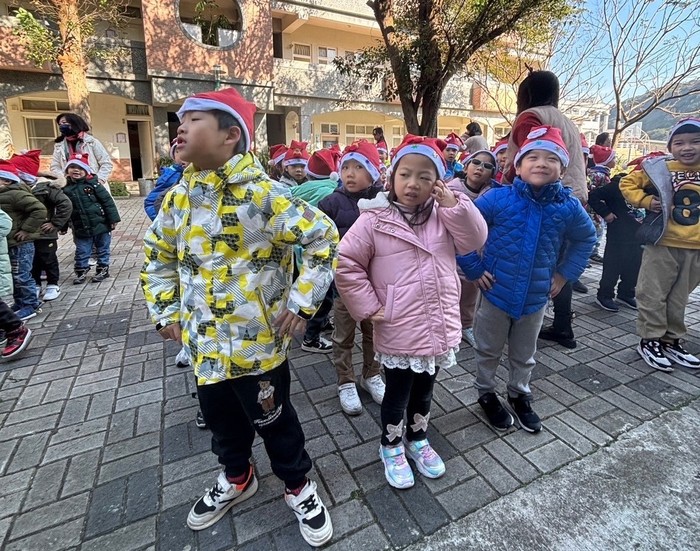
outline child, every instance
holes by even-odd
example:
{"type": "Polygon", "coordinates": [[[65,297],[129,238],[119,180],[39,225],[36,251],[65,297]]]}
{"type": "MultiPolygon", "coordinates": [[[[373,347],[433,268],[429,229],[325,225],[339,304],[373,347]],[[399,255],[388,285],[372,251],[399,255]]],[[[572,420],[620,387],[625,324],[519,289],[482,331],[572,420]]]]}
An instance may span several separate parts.
{"type": "Polygon", "coordinates": [[[389,192],[382,192],[374,199],[359,202],[362,213],[340,245],[336,283],[342,298],[355,320],[374,320],[376,357],[385,368],[386,390],[381,410],[382,434],[379,452],[387,481],[393,487],[402,489],[414,486],[414,476],[405,456],[413,459],[419,472],[430,478],[438,478],[445,473],[445,464],[428,442],[427,433],[434,380],[439,369],[454,366],[461,339],[461,328],[456,309],[459,299],[459,284],[456,276],[455,254],[471,252],[482,246],[486,237],[486,225],[471,201],[463,194],[454,192],[443,183],[447,167],[442,153],[443,141],[408,134],[393,157],[389,192]],[[403,434],[405,413],[408,421],[404,441],[403,434]]]}
{"type": "MultiPolygon", "coordinates": [[[[610,183],[611,179],[611,169],[615,167],[616,163],[616,153],[611,148],[595,144],[590,149],[590,154],[595,162],[594,167],[588,171],[588,187],[589,195],[592,190],[597,189],[610,183]]],[[[596,243],[590,258],[591,262],[603,263],[603,258],[599,254],[599,250],[600,244],[604,230],[604,225],[600,216],[594,210],[588,209],[596,230],[596,243]]]]}
{"type": "MultiPolygon", "coordinates": [[[[18,317],[4,301],[0,300],[0,350],[0,356],[4,359],[9,359],[18,355],[28,346],[32,332],[18,317]]],[[[0,210],[0,296],[5,296],[11,294],[13,290],[13,282],[11,265],[6,238],[12,232],[13,221],[4,211],[0,210]]]]}
{"type": "Polygon", "coordinates": [[[63,191],[69,198],[73,206],[71,217],[71,226],[75,245],[74,268],[76,276],[72,283],[77,285],[85,283],[90,267],[88,262],[94,246],[97,257],[96,275],[92,277],[91,282],[101,282],[109,277],[111,234],[120,220],[119,214],[113,199],[93,174],[85,154],[74,154],[66,164],[67,183],[63,191]]]}
{"type": "Polygon", "coordinates": [[[659,156],[642,162],[642,170],[635,170],[620,181],[620,190],[631,206],[646,208],[647,212],[641,231],[645,243],[637,288],[638,315],[636,327],[641,338],[637,351],[649,366],[664,371],[672,371],[672,363],[691,368],[700,368],[700,360],[685,350],[680,341],[687,334],[684,318],[689,295],[700,282],[700,119],[692,118],[679,121],[671,130],[668,145],[673,158],[668,160],[659,156]]]}
{"type": "Polygon", "coordinates": [[[643,220],[643,212],[630,206],[620,192],[620,179],[626,174],[617,174],[609,183],[591,189],[589,193],[589,207],[605,221],[607,230],[605,252],[603,259],[603,271],[597,295],[596,302],[601,308],[608,311],[616,312],[620,309],[615,299],[615,289],[617,285],[617,300],[636,311],[635,287],[638,278],[642,255],[641,243],[636,234],[643,220]]]}
{"type": "Polygon", "coordinates": [[[34,254],[34,242],[40,235],[40,227],[46,220],[46,209],[32,193],[29,187],[21,181],[17,169],[12,163],[2,160],[0,164],[0,208],[13,220],[12,228],[7,237],[7,241],[12,268],[14,302],[12,309],[20,320],[25,321],[34,317],[41,311],[35,280],[32,276],[32,269],[34,254]]]}
{"type": "Polygon", "coordinates": [[[182,163],[176,150],[177,144],[177,138],[175,138],[172,143],[170,151],[170,156],[173,160],[173,164],[163,169],[154,187],[144,201],[144,210],[152,222],[157,215],[164,197],[168,190],[178,183],[182,176],[186,163],[182,163]]]}
{"type": "Polygon", "coordinates": [[[497,171],[494,180],[500,183],[503,177],[506,164],[508,144],[510,137],[510,133],[509,133],[496,143],[492,151],[495,156],[497,163],[497,171]]]}
{"type": "Polygon", "coordinates": [[[284,172],[283,161],[288,149],[288,147],[284,144],[278,144],[270,147],[269,152],[270,158],[268,164],[269,168],[268,173],[271,179],[279,181],[282,177],[284,172]]]}
{"type": "Polygon", "coordinates": [[[446,146],[443,153],[447,167],[445,175],[445,182],[452,180],[456,175],[464,170],[464,166],[460,162],[456,160],[457,155],[463,147],[463,140],[454,132],[448,135],[445,139],[446,146]]]}
{"type": "Polygon", "coordinates": [[[387,149],[386,142],[381,143],[376,145],[379,158],[380,162],[380,170],[382,167],[386,168],[390,165],[389,154],[387,149]]]}
{"type": "MultiPolygon", "coordinates": [[[[361,140],[346,147],[341,158],[341,178],[344,185],[319,203],[319,208],[334,221],[342,239],[360,215],[358,200],[374,198],[382,188],[379,182],[381,178],[379,157],[375,146],[366,141],[361,140]]],[[[332,335],[333,347],[333,361],[338,377],[338,394],[342,410],[348,415],[358,415],[362,413],[362,405],[357,391],[355,374],[352,362],[356,324],[343,297],[336,297],[333,308],[335,328],[332,335]]],[[[384,396],[385,386],[380,374],[380,365],[374,360],[373,331],[371,320],[364,319],[359,321],[362,335],[363,365],[360,386],[368,392],[376,403],[381,404],[384,396]]]]}
{"type": "Polygon", "coordinates": [[[490,228],[483,254],[457,258],[460,266],[470,280],[478,280],[482,295],[475,321],[478,402],[483,409],[490,424],[497,430],[506,430],[514,423],[511,414],[504,408],[496,394],[496,373],[506,342],[510,367],[508,386],[508,402],[523,429],[529,432],[538,432],[541,428],[541,421],[530,405],[532,397],[529,382],[535,363],[536,344],[548,295],[556,296],[567,281],[575,281],[583,271],[595,240],[595,230],[580,202],[561,183],[560,178],[569,163],[569,155],[558,127],[540,126],[531,131],[515,156],[516,177],[512,185],[491,190],[475,201],[490,228]],[[568,241],[566,250],[560,255],[561,244],[568,241]]]}
{"type": "Polygon", "coordinates": [[[300,142],[292,140],[289,148],[285,154],[283,162],[284,171],[282,176],[279,180],[279,182],[290,187],[294,187],[302,184],[308,180],[306,173],[306,169],[309,158],[309,154],[307,150],[307,142],[300,142]]]}
{"type": "Polygon", "coordinates": [[[293,333],[303,329],[306,320],[312,317],[331,283],[336,254],[337,232],[331,221],[312,206],[291,196],[289,189],[269,179],[263,167],[251,152],[255,107],[232,88],[190,96],[179,110],[178,153],[189,164],[180,183],[169,192],[158,215],[144,238],[146,257],[140,278],[150,313],[162,338],[183,343],[194,366],[201,409],[212,434],[212,448],[224,468],[211,488],[191,508],[186,522],[192,530],[202,530],[216,523],[231,507],[253,496],[259,487],[250,459],[256,431],[263,438],[273,472],[285,482],[285,500],[296,515],[302,536],[311,546],[320,546],[332,538],[332,523],[314,482],[305,477],[313,465],[304,447],[304,434],[290,398],[290,368],[286,357],[293,333]],[[292,286],[293,245],[302,246],[302,269],[292,286]]]}
{"type": "Polygon", "coordinates": [[[40,150],[32,150],[20,155],[15,155],[9,160],[17,169],[21,180],[31,187],[33,194],[45,207],[47,211],[47,216],[40,228],[40,235],[34,242],[35,249],[32,269],[32,273],[37,289],[37,295],[45,301],[55,300],[60,294],[59,280],[60,276],[59,262],[57,256],[58,232],[66,227],[69,221],[72,210],[71,200],[61,191],[65,184],[65,177],[39,173],[40,163],[40,150]],[[47,283],[45,293],[41,294],[42,282],[41,275],[44,271],[46,275],[47,283]]]}

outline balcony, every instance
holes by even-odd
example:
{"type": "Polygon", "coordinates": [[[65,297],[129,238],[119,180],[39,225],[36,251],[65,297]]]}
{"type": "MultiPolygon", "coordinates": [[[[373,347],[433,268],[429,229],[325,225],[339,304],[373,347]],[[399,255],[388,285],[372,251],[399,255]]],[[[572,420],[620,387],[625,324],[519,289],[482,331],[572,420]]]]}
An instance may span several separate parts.
{"type": "Polygon", "coordinates": [[[284,32],[289,32],[287,28],[294,30],[308,21],[312,22],[316,25],[342,30],[353,30],[353,32],[366,32],[371,28],[377,26],[373,13],[364,0],[299,0],[292,2],[275,1],[271,2],[271,9],[279,15],[288,14],[283,17],[284,21],[284,32]]]}

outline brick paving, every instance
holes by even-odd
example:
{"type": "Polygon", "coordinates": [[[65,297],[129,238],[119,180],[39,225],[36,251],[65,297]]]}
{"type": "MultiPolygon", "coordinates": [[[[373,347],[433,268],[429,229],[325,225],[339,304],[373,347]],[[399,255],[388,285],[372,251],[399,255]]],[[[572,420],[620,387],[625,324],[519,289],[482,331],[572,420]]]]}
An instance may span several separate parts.
{"type": "MultiPolygon", "coordinates": [[[[30,323],[35,336],[26,354],[15,361],[0,363],[0,547],[9,550],[247,550],[306,550],[293,517],[281,498],[282,483],[273,476],[260,440],[253,449],[260,485],[258,493],[210,529],[194,534],[184,524],[188,509],[215,478],[218,467],[210,448],[209,433],[194,427],[193,375],[175,366],[176,345],[162,341],[148,319],[137,277],[141,262],[141,238],[148,224],[138,198],[118,202],[123,221],[113,237],[113,278],[97,285],[71,286],[72,245],[66,236],[59,247],[64,281],[62,296],[30,323]]],[[[575,296],[577,349],[570,351],[541,342],[533,379],[534,406],[544,419],[544,430],[535,436],[516,429],[498,435],[484,423],[472,386],[475,369],[471,347],[462,347],[458,367],[439,373],[432,414],[431,441],[447,463],[447,474],[437,481],[418,477],[414,489],[396,492],[387,485],[378,461],[379,407],[361,390],[365,413],[352,419],[341,412],[336,395],[334,368],[327,356],[293,349],[290,356],[293,369],[292,398],[306,433],[308,450],[314,461],[313,475],[334,520],[335,535],[329,549],[366,549],[399,548],[414,543],[496,499],[609,444],[621,434],[700,395],[700,373],[680,368],[670,374],[653,371],[635,353],[634,312],[623,308],[619,313],[603,312],[593,304],[594,292],[575,296]]],[[[700,293],[694,295],[688,308],[689,349],[700,352],[700,293]]],[[[588,269],[582,280],[595,290],[601,268],[588,269]]],[[[361,362],[359,347],[354,360],[361,362]]]]}

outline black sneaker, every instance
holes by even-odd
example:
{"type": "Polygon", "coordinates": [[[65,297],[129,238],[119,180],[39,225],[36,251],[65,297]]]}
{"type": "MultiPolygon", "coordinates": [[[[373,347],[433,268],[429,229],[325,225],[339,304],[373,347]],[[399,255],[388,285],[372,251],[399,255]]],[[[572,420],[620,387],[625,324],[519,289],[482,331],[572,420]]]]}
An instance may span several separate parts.
{"type": "Polygon", "coordinates": [[[202,530],[216,523],[232,506],[249,498],[255,494],[258,488],[258,483],[254,470],[251,466],[247,480],[241,484],[233,484],[229,482],[223,470],[219,475],[213,488],[207,491],[195,504],[190,511],[187,518],[187,525],[193,530],[202,530]]]}
{"type": "Polygon", "coordinates": [[[478,402],[482,408],[490,425],[495,429],[499,431],[504,431],[508,429],[514,424],[514,420],[512,416],[503,406],[500,400],[495,393],[487,393],[479,397],[478,402]]]}
{"type": "Polygon", "coordinates": [[[530,399],[524,396],[513,398],[509,396],[508,398],[508,402],[519,421],[521,428],[528,432],[535,433],[539,432],[542,426],[540,418],[532,409],[530,405],[530,399]]]}
{"type": "Polygon", "coordinates": [[[618,312],[619,308],[618,304],[614,300],[610,298],[606,298],[596,297],[595,302],[604,310],[612,312],[618,312]]]}
{"type": "Polygon", "coordinates": [[[314,547],[318,547],[329,541],[333,534],[333,528],[330,516],[317,491],[317,484],[309,479],[306,484],[298,495],[285,491],[285,501],[295,514],[299,523],[299,528],[302,536],[307,543],[314,547]]]}
{"type": "Polygon", "coordinates": [[[589,257],[589,258],[591,261],[597,263],[602,264],[604,260],[604,258],[598,254],[594,254],[589,257]]]}
{"type": "Polygon", "coordinates": [[[584,284],[579,281],[581,280],[575,280],[577,281],[573,282],[572,287],[573,291],[584,294],[588,293],[588,289],[584,284]]]}
{"type": "Polygon", "coordinates": [[[330,353],[332,350],[332,343],[328,340],[323,337],[318,338],[313,340],[304,339],[301,346],[302,350],[309,352],[316,353],[330,353]]]}
{"type": "Polygon", "coordinates": [[[700,368],[700,359],[691,354],[686,350],[682,346],[679,339],[675,339],[672,343],[661,341],[662,350],[664,355],[673,362],[684,367],[695,369],[700,368]]]}
{"type": "Polygon", "coordinates": [[[673,371],[672,363],[663,353],[661,344],[659,340],[647,339],[641,339],[637,349],[638,352],[644,361],[650,366],[660,371],[669,372],[673,371]]]}
{"type": "Polygon", "coordinates": [[[98,266],[96,274],[91,280],[92,283],[97,283],[101,282],[110,277],[109,271],[109,267],[102,267],[98,266]]]}
{"type": "Polygon", "coordinates": [[[196,416],[195,420],[195,424],[198,428],[203,429],[207,429],[207,424],[204,418],[201,410],[198,410],[196,416]]]}
{"type": "Polygon", "coordinates": [[[638,308],[636,298],[633,297],[629,298],[618,296],[617,301],[623,304],[629,308],[635,310],[639,309],[638,308]]]}
{"type": "Polygon", "coordinates": [[[565,332],[556,330],[553,325],[545,327],[539,332],[538,338],[549,341],[555,342],[569,349],[574,349],[577,347],[577,343],[572,332],[565,332]]]}
{"type": "Polygon", "coordinates": [[[76,285],[82,284],[86,283],[87,275],[90,269],[88,267],[87,269],[77,270],[75,270],[76,277],[73,280],[73,284],[76,285]]]}

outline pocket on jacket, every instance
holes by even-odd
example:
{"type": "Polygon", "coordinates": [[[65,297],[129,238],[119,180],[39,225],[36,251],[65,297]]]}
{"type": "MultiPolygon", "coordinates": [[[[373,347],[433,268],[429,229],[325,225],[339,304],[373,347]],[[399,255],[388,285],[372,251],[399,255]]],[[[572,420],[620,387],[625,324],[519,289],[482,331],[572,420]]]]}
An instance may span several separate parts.
{"type": "Polygon", "coordinates": [[[395,297],[395,285],[388,285],[386,291],[385,316],[386,321],[392,321],[394,301],[395,297]]]}

